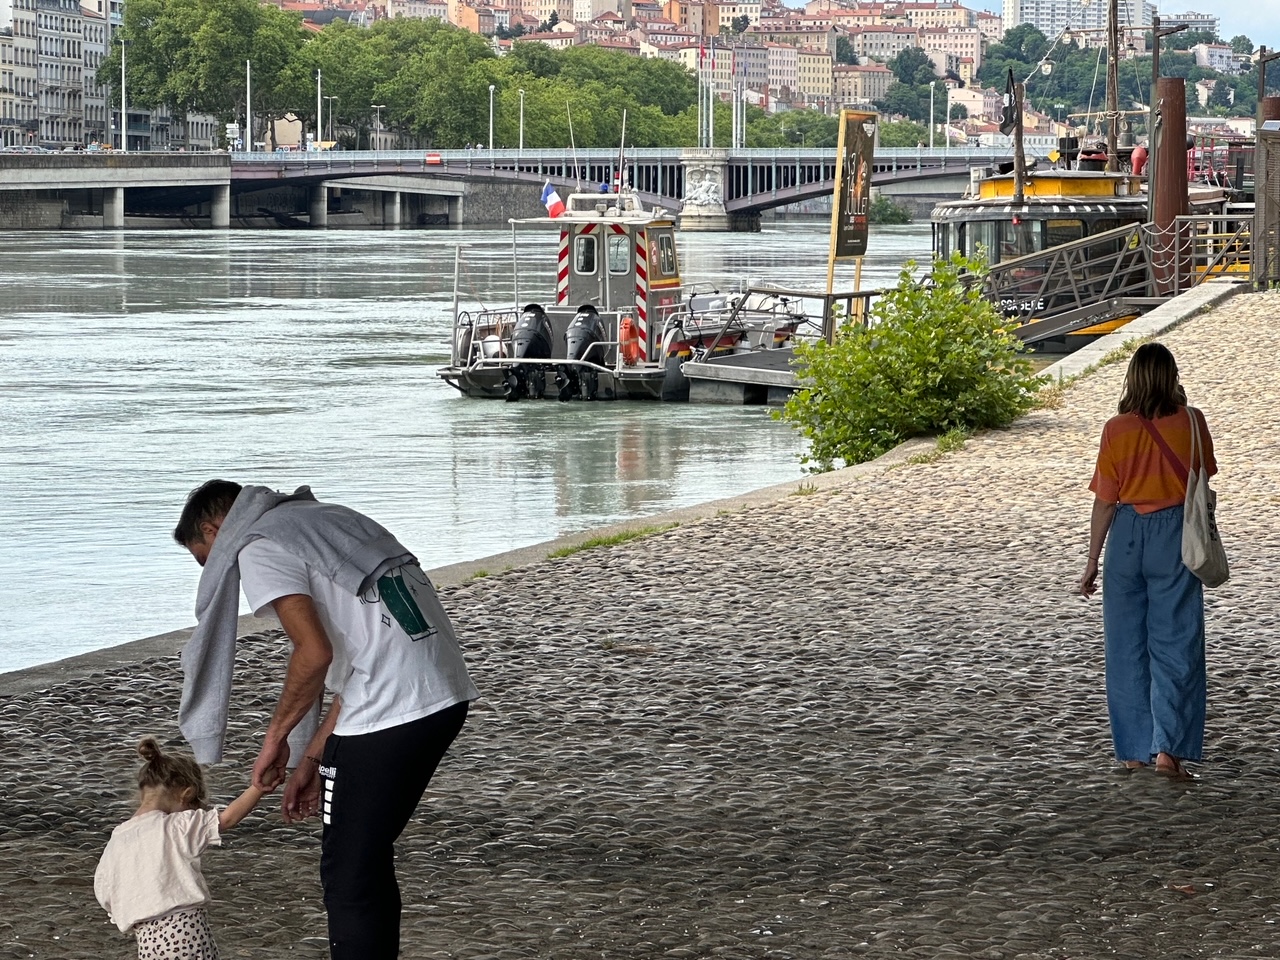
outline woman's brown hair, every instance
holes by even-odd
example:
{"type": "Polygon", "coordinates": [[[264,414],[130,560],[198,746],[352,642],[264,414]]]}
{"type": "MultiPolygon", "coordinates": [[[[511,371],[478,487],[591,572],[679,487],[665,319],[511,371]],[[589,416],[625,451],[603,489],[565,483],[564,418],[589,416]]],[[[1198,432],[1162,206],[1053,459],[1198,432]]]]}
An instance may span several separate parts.
{"type": "Polygon", "coordinates": [[[1147,343],[1139,347],[1130,361],[1118,407],[1120,414],[1133,413],[1147,419],[1174,415],[1186,402],[1185,391],[1179,382],[1178,369],[1172,353],[1160,343],[1147,343]]]}
{"type": "Polygon", "coordinates": [[[206,787],[201,769],[192,757],[181,754],[167,754],[162,751],[157,741],[151,737],[146,737],[138,744],[138,752],[145,762],[138,773],[138,786],[140,791],[149,788],[160,788],[178,796],[188,789],[192,790],[192,806],[207,810],[209,805],[206,787]]]}

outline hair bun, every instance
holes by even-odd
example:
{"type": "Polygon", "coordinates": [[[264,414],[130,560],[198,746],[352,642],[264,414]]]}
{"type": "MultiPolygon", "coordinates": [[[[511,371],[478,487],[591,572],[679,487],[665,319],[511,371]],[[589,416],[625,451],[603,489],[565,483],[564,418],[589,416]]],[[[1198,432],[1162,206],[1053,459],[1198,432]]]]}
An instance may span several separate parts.
{"type": "Polygon", "coordinates": [[[138,752],[144,760],[150,763],[161,757],[162,753],[159,745],[155,738],[151,737],[146,737],[138,745],[138,752]]]}

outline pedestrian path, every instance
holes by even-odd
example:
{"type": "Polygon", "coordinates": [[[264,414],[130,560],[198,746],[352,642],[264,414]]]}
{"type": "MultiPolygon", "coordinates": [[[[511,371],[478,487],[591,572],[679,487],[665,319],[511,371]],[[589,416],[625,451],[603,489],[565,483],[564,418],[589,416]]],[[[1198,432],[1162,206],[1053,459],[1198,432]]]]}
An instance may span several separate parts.
{"type": "MultiPolygon", "coordinates": [[[[691,523],[614,549],[587,551],[445,590],[483,697],[401,846],[399,869],[406,902],[403,957],[481,960],[656,958],[1120,958],[1263,957],[1280,955],[1280,556],[1280,468],[1272,416],[1280,406],[1280,294],[1239,296],[1162,337],[1177,356],[1191,400],[1204,409],[1217,443],[1221,526],[1234,569],[1230,584],[1209,594],[1209,758],[1189,785],[1118,771],[1110,759],[1104,700],[1100,604],[1071,594],[1085,557],[1093,456],[1104,420],[1115,410],[1125,363],[1108,365],[1066,390],[1062,402],[931,463],[908,464],[826,490],[691,523]]],[[[0,957],[129,957],[131,947],[102,917],[91,892],[92,868],[111,827],[130,812],[131,744],[148,732],[176,738],[177,661],[168,657],[0,702],[0,957]]],[[[284,826],[275,814],[254,818],[205,859],[223,957],[324,957],[316,829],[284,826]]],[[[243,644],[228,765],[214,774],[215,794],[228,799],[241,786],[280,679],[282,641],[264,635],[243,644]]]]}

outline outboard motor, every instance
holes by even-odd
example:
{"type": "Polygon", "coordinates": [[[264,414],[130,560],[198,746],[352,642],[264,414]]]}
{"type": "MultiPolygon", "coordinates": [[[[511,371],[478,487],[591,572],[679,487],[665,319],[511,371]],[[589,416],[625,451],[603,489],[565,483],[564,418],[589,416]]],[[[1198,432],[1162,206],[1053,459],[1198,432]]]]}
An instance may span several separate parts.
{"type": "MultiPolygon", "coordinates": [[[[565,332],[566,359],[572,361],[585,360],[596,345],[605,340],[604,325],[594,305],[586,304],[579,307],[572,321],[565,332]]],[[[587,399],[595,399],[598,377],[595,372],[573,364],[558,365],[555,379],[561,401],[566,401],[575,396],[583,396],[587,399]]],[[[596,357],[596,363],[603,358],[596,357]]]]}
{"type": "MultiPolygon", "coordinates": [[[[544,310],[539,304],[531,303],[524,307],[511,338],[511,357],[518,359],[549,359],[552,354],[552,327],[544,310]]],[[[509,401],[519,400],[522,396],[541,397],[545,387],[544,371],[537,365],[518,364],[509,368],[504,383],[504,398],[509,401]]]]}

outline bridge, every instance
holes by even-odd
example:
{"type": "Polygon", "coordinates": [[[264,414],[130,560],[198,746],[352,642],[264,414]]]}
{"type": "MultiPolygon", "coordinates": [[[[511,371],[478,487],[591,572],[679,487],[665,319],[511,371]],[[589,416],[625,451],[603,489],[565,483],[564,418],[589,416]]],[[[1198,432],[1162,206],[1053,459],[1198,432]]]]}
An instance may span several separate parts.
{"type": "MultiPolygon", "coordinates": [[[[163,190],[174,206],[223,229],[230,225],[231,197],[288,185],[309,190],[309,225],[325,226],[330,189],[344,184],[384,194],[391,202],[384,222],[399,224],[402,192],[460,198],[467,184],[485,183],[538,186],[549,180],[561,190],[598,190],[600,184],[614,184],[620,171],[646,204],[678,212],[683,229],[726,229],[748,225],[766,209],[826,196],[834,190],[836,151],[816,148],[760,149],[630,148],[626,150],[456,150],[284,152],[268,153],[120,153],[0,154],[0,195],[7,191],[88,191],[95,195],[104,227],[123,227],[126,189],[163,190]]],[[[872,170],[872,188],[901,190],[912,184],[929,193],[959,193],[971,168],[1008,160],[1004,152],[985,149],[888,148],[877,151],[872,170]]]]}
{"type": "MultiPolygon", "coordinates": [[[[458,181],[542,184],[549,181],[562,190],[596,190],[600,184],[613,184],[620,169],[645,204],[680,211],[683,228],[725,229],[721,221],[756,217],[766,209],[831,195],[835,185],[836,151],[819,148],[761,149],[630,148],[621,154],[614,149],[558,150],[351,151],[295,153],[237,153],[232,155],[232,191],[260,188],[262,182],[306,184],[318,187],[342,180],[414,176],[458,181]],[[696,191],[698,198],[712,201],[691,216],[686,202],[696,191]]],[[[932,192],[959,192],[955,185],[967,183],[970,168],[1008,161],[1008,152],[988,149],[881,148],[873,158],[872,188],[915,182],[932,186],[932,192]]]]}

